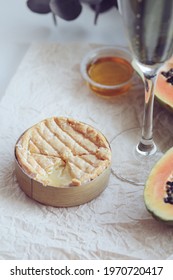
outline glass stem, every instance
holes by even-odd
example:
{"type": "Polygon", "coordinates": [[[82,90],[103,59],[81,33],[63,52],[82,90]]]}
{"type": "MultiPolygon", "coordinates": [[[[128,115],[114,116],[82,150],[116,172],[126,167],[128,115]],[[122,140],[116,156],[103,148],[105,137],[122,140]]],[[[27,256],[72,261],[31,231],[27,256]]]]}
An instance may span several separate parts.
{"type": "Polygon", "coordinates": [[[144,83],[145,93],[144,116],[143,114],[142,136],[140,141],[136,148],[137,152],[142,155],[151,155],[155,153],[157,149],[155,144],[153,140],[153,118],[154,98],[154,88],[156,77],[157,70],[156,68],[152,69],[140,64],[136,61],[136,69],[142,78],[144,83]]]}
{"type": "Polygon", "coordinates": [[[156,151],[156,146],[153,140],[153,117],[154,97],[154,91],[155,75],[146,75],[144,74],[145,98],[144,111],[143,119],[142,134],[142,135],[141,139],[137,147],[137,151],[142,154],[146,155],[150,155],[155,153],[156,151]]]}

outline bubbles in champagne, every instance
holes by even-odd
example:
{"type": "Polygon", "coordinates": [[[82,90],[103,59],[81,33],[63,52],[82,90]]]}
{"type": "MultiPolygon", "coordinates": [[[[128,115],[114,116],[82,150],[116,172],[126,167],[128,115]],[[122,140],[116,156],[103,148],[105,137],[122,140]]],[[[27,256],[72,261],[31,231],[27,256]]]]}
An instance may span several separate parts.
{"type": "Polygon", "coordinates": [[[125,22],[132,51],[137,60],[143,64],[152,65],[165,62],[173,53],[173,0],[119,0],[120,9],[125,22]]]}

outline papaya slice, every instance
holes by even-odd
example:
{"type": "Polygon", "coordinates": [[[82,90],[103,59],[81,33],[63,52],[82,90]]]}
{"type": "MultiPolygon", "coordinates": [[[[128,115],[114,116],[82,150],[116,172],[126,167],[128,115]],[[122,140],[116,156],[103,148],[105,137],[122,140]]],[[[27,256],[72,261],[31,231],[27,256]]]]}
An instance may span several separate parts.
{"type": "Polygon", "coordinates": [[[173,146],[172,148],[168,150],[152,169],[145,186],[144,191],[144,201],[147,209],[155,218],[164,222],[168,224],[173,225],[173,146]]]}
{"type": "Polygon", "coordinates": [[[155,95],[158,101],[168,110],[173,112],[173,57],[171,57],[160,69],[157,76],[155,90],[155,95]]]}

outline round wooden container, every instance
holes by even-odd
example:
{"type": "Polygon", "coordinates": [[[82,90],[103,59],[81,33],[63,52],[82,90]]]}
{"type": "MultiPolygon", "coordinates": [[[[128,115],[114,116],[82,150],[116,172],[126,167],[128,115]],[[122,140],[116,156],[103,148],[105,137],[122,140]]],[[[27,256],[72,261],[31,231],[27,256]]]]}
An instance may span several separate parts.
{"type": "MultiPolygon", "coordinates": [[[[44,185],[40,182],[36,180],[32,177],[23,169],[21,164],[20,164],[16,155],[16,149],[19,141],[23,134],[22,134],[18,140],[15,146],[15,168],[17,180],[21,189],[25,192],[26,195],[35,200],[45,205],[57,207],[66,207],[77,206],[88,202],[97,197],[106,187],[108,183],[109,178],[111,169],[111,162],[102,173],[92,180],[88,181],[87,183],[83,183],[79,186],[72,185],[62,186],[58,186],[44,185]]],[[[106,138],[104,137],[107,142],[106,138]]]]}
{"type": "Polygon", "coordinates": [[[98,177],[91,181],[80,186],[65,186],[59,187],[45,186],[28,176],[20,166],[16,158],[15,163],[15,168],[17,180],[21,189],[25,192],[26,195],[35,200],[45,205],[57,207],[68,207],[77,206],[88,202],[92,200],[98,196],[106,187],[108,183],[109,178],[111,169],[110,166],[101,173],[98,177]]]}

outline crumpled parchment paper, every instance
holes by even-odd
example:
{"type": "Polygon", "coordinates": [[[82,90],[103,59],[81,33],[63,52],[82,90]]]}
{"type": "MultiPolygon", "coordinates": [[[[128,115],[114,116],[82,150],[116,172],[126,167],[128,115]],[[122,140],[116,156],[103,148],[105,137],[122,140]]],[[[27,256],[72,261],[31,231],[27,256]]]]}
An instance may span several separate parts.
{"type": "MultiPolygon", "coordinates": [[[[142,82],[136,76],[136,84],[128,93],[111,100],[100,98],[89,91],[80,74],[80,62],[84,54],[94,47],[93,45],[72,44],[64,45],[56,44],[40,45],[31,46],[8,87],[5,95],[0,104],[0,214],[0,259],[111,259],[173,259],[173,229],[153,219],[146,209],[143,200],[143,187],[135,186],[121,181],[111,175],[109,184],[105,191],[96,199],[79,207],[67,208],[55,208],[42,205],[28,198],[19,187],[14,172],[14,145],[21,133],[29,127],[45,118],[55,115],[68,116],[88,123],[103,132],[110,142],[121,130],[141,125],[144,99],[142,82]]],[[[154,122],[161,141],[172,141],[172,124],[173,116],[155,102],[154,122]]]]}

